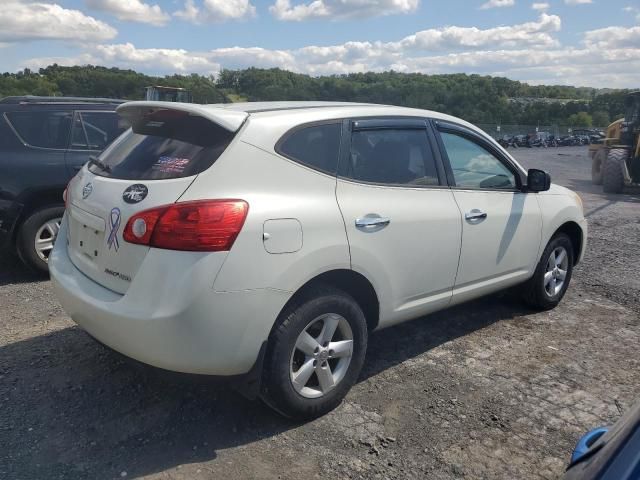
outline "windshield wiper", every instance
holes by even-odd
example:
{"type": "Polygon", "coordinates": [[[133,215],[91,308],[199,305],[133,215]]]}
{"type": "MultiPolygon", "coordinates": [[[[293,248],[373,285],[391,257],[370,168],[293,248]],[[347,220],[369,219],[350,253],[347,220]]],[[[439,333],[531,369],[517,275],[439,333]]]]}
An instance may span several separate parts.
{"type": "Polygon", "coordinates": [[[94,165],[101,169],[102,170],[108,173],[112,173],[111,167],[93,155],[92,155],[90,156],[89,157],[89,163],[90,165],[94,165]]]}

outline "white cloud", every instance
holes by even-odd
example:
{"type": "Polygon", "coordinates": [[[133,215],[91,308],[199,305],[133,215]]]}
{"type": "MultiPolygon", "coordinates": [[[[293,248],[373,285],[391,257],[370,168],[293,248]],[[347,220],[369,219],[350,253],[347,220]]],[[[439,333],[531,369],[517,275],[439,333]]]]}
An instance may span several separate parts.
{"type": "Polygon", "coordinates": [[[593,0],[564,0],[564,3],[568,5],[574,5],[589,4],[593,3],[593,0]]]}
{"type": "Polygon", "coordinates": [[[490,0],[480,6],[481,9],[487,9],[513,6],[515,4],[515,0],[490,0]]]}
{"type": "Polygon", "coordinates": [[[24,3],[17,0],[4,0],[0,12],[0,42],[12,43],[21,41],[36,40],[63,40],[89,42],[98,42],[112,39],[117,35],[117,31],[107,24],[92,17],[88,16],[77,10],[67,9],[57,4],[40,2],[24,3]]]}
{"type": "Polygon", "coordinates": [[[269,68],[276,67],[292,71],[300,71],[297,65],[296,51],[280,50],[273,50],[256,47],[233,47],[229,48],[219,48],[203,53],[206,57],[219,64],[224,64],[224,68],[245,68],[248,66],[254,66],[260,68],[269,68]]]}
{"type": "Polygon", "coordinates": [[[125,67],[130,66],[146,68],[152,67],[160,71],[214,73],[220,70],[220,66],[204,55],[182,49],[167,49],[157,48],[139,49],[129,42],[124,44],[98,45],[94,54],[100,63],[125,67]]]}
{"type": "Polygon", "coordinates": [[[28,68],[36,71],[40,68],[55,64],[62,66],[72,66],[93,64],[94,65],[100,63],[101,59],[89,53],[83,53],[78,55],[69,57],[57,56],[32,58],[23,62],[20,66],[20,68],[28,68]]]}
{"type": "Polygon", "coordinates": [[[421,31],[405,38],[397,43],[388,45],[403,48],[413,48],[425,50],[435,50],[469,48],[500,48],[545,47],[554,46],[558,44],[557,40],[553,38],[552,33],[561,30],[561,20],[559,16],[542,13],[537,21],[509,26],[496,27],[482,30],[475,27],[446,27],[421,31]]]}
{"type": "Polygon", "coordinates": [[[169,21],[170,17],[167,13],[163,11],[159,5],[152,5],[144,3],[140,0],[85,0],[86,4],[90,7],[110,13],[120,20],[152,24],[150,25],[160,26],[164,25],[169,21]]]}
{"type": "Polygon", "coordinates": [[[185,0],[183,9],[178,11],[174,12],[175,16],[195,24],[224,22],[230,20],[240,20],[254,17],[256,13],[255,7],[250,0],[203,0],[202,7],[197,6],[194,0],[185,0]]]}
{"type": "Polygon", "coordinates": [[[615,26],[588,31],[584,33],[584,42],[587,47],[593,49],[635,48],[640,50],[640,26],[630,28],[615,26]]]}
{"type": "Polygon", "coordinates": [[[94,64],[134,69],[154,74],[189,73],[216,74],[221,68],[274,67],[315,75],[391,70],[432,74],[461,72],[503,76],[532,83],[561,84],[608,87],[639,87],[637,73],[640,69],[640,27],[612,27],[586,32],[581,47],[558,46],[551,34],[560,29],[560,18],[543,14],[536,22],[471,32],[458,26],[427,30],[426,38],[421,38],[420,32],[396,42],[346,42],[338,45],[320,46],[311,45],[295,49],[282,50],[251,47],[216,48],[212,50],[156,49],[137,48],[131,43],[91,46],[85,54],[71,58],[41,58],[27,61],[21,66],[35,69],[55,62],[59,64],[94,64]],[[548,35],[531,42],[540,33],[548,35]]]}
{"type": "Polygon", "coordinates": [[[631,6],[627,6],[623,8],[623,11],[628,13],[635,14],[635,17],[636,21],[640,22],[640,8],[635,7],[631,6]]]}
{"type": "Polygon", "coordinates": [[[268,9],[277,19],[285,21],[300,21],[319,18],[328,18],[334,20],[350,18],[359,18],[411,13],[417,10],[420,0],[314,0],[308,3],[292,4],[291,0],[278,0],[268,9]]]}
{"type": "Polygon", "coordinates": [[[546,2],[534,2],[531,7],[533,9],[539,11],[545,11],[549,9],[550,8],[550,4],[546,2]]]}

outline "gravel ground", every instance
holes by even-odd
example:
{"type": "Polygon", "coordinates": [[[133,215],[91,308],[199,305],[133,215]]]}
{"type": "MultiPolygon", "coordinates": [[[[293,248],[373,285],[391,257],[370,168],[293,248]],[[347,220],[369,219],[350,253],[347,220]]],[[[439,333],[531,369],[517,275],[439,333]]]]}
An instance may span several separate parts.
{"type": "Polygon", "coordinates": [[[640,195],[637,191],[610,197],[591,185],[586,147],[513,151],[525,166],[550,170],[555,182],[577,190],[583,198],[591,229],[587,256],[575,272],[571,288],[561,305],[551,312],[534,313],[524,308],[513,295],[493,296],[373,334],[363,376],[341,406],[323,418],[302,425],[284,420],[258,402],[249,402],[222,385],[182,376],[164,375],[150,368],[136,367],[92,341],[64,314],[51,292],[49,281],[32,277],[10,256],[0,260],[0,479],[101,478],[157,478],[161,479],[248,478],[499,479],[560,477],[577,438],[591,427],[614,422],[639,394],[640,280],[635,270],[640,263],[640,195]]]}

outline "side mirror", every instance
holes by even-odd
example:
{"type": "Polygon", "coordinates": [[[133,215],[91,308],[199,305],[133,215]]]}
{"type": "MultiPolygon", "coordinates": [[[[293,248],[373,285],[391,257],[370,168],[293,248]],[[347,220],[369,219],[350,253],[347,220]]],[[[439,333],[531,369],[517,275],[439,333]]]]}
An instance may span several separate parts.
{"type": "Polygon", "coordinates": [[[538,192],[550,190],[551,180],[550,174],[542,170],[536,169],[529,169],[527,176],[527,191],[532,192],[538,192]]]}

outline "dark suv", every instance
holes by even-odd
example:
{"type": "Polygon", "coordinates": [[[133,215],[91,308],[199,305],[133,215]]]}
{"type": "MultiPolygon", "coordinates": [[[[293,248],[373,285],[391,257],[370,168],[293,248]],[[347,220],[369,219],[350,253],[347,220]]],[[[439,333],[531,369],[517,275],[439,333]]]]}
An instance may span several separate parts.
{"type": "Polygon", "coordinates": [[[15,248],[21,259],[32,268],[47,272],[47,260],[64,211],[63,192],[68,182],[90,157],[100,152],[128,127],[116,114],[114,109],[124,101],[111,99],[21,96],[3,98],[0,102],[0,250],[15,248]]]}

